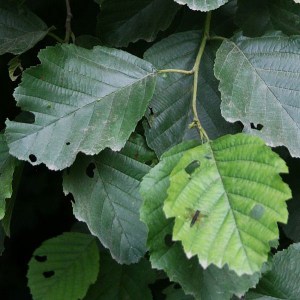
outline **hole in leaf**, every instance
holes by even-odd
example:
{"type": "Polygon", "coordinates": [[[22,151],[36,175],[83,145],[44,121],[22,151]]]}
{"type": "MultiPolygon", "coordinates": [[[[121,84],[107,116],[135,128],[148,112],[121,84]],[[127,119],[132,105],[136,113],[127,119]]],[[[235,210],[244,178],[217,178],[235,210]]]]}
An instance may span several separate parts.
{"type": "Polygon", "coordinates": [[[167,234],[164,239],[165,243],[165,244],[167,247],[171,247],[174,243],[173,239],[172,241],[172,236],[171,234],[167,234]]]}
{"type": "Polygon", "coordinates": [[[35,255],[34,257],[36,261],[41,262],[45,262],[47,260],[47,256],[43,256],[35,255]]]}
{"type": "Polygon", "coordinates": [[[261,124],[257,124],[256,127],[254,123],[251,123],[251,128],[259,131],[263,129],[261,128],[265,127],[261,124]]]}
{"type": "Polygon", "coordinates": [[[25,112],[21,112],[15,119],[18,123],[19,122],[25,123],[32,124],[35,122],[35,115],[33,113],[24,111],[25,112]]]}
{"type": "Polygon", "coordinates": [[[186,173],[190,175],[195,171],[195,169],[199,168],[200,166],[200,161],[196,160],[195,160],[189,164],[185,169],[186,173]]]}
{"type": "Polygon", "coordinates": [[[70,142],[66,142],[66,145],[70,145],[70,142]]]}
{"type": "Polygon", "coordinates": [[[96,167],[94,163],[90,163],[86,169],[86,174],[88,177],[93,178],[94,176],[94,170],[96,167]]]}
{"type": "Polygon", "coordinates": [[[181,286],[177,283],[175,284],[174,285],[174,289],[181,289],[181,286]]]}
{"type": "Polygon", "coordinates": [[[35,162],[37,161],[37,157],[33,154],[30,154],[29,157],[30,161],[34,163],[35,162]]]}
{"type": "Polygon", "coordinates": [[[44,273],[43,271],[43,276],[46,278],[52,278],[50,277],[54,276],[55,272],[53,271],[45,271],[44,273]]]}

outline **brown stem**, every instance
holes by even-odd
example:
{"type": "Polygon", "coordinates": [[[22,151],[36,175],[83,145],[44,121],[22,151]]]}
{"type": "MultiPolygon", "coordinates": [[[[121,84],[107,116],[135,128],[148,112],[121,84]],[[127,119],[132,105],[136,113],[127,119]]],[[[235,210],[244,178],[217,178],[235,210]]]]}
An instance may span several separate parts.
{"type": "Polygon", "coordinates": [[[72,15],[71,11],[70,0],[66,0],[66,7],[67,13],[65,26],[66,30],[65,39],[65,43],[69,43],[70,38],[72,33],[71,24],[72,15]]]}

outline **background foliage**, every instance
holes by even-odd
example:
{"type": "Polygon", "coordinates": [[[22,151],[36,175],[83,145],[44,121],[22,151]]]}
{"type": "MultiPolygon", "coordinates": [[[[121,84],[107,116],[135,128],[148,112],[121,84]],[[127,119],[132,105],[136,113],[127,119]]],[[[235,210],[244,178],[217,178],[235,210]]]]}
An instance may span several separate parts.
{"type": "Polygon", "coordinates": [[[0,0],[0,72],[1,76],[0,139],[0,284],[2,299],[83,299],[87,300],[114,299],[202,299],[300,299],[299,281],[300,275],[299,171],[300,121],[299,115],[300,57],[300,1],[282,0],[245,1],[241,0],[123,0],[67,1],[0,0]]]}

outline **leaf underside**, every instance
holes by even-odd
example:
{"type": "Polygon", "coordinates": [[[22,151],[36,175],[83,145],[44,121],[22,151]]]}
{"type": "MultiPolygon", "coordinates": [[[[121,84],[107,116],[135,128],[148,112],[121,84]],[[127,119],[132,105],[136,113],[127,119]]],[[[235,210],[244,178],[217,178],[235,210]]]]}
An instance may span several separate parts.
{"type": "Polygon", "coordinates": [[[177,3],[182,4],[187,4],[190,9],[195,10],[206,11],[210,11],[218,8],[228,2],[230,0],[208,0],[210,1],[204,0],[175,0],[177,3]]]}
{"type": "Polygon", "coordinates": [[[123,51],[99,46],[89,50],[71,45],[59,45],[41,50],[38,56],[42,64],[24,71],[22,82],[16,90],[14,94],[19,106],[24,110],[33,113],[35,117],[34,123],[21,123],[13,121],[7,121],[6,136],[11,154],[22,160],[26,160],[34,164],[45,163],[48,168],[53,170],[64,169],[73,163],[78,152],[93,155],[108,147],[116,151],[122,148],[139,120],[143,115],[152,96],[155,84],[155,71],[151,64],[123,51]]]}

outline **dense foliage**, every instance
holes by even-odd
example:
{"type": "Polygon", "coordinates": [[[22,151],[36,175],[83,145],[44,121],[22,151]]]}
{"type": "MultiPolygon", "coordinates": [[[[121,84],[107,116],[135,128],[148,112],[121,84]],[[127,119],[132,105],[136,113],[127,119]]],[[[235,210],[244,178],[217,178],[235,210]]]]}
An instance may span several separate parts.
{"type": "Polygon", "coordinates": [[[1,67],[0,150],[0,279],[2,299],[96,300],[105,299],[165,299],[169,300],[184,299],[218,300],[235,299],[300,299],[300,213],[298,176],[300,169],[300,6],[296,0],[90,0],[42,1],[0,0],[0,63],[1,67]]]}

